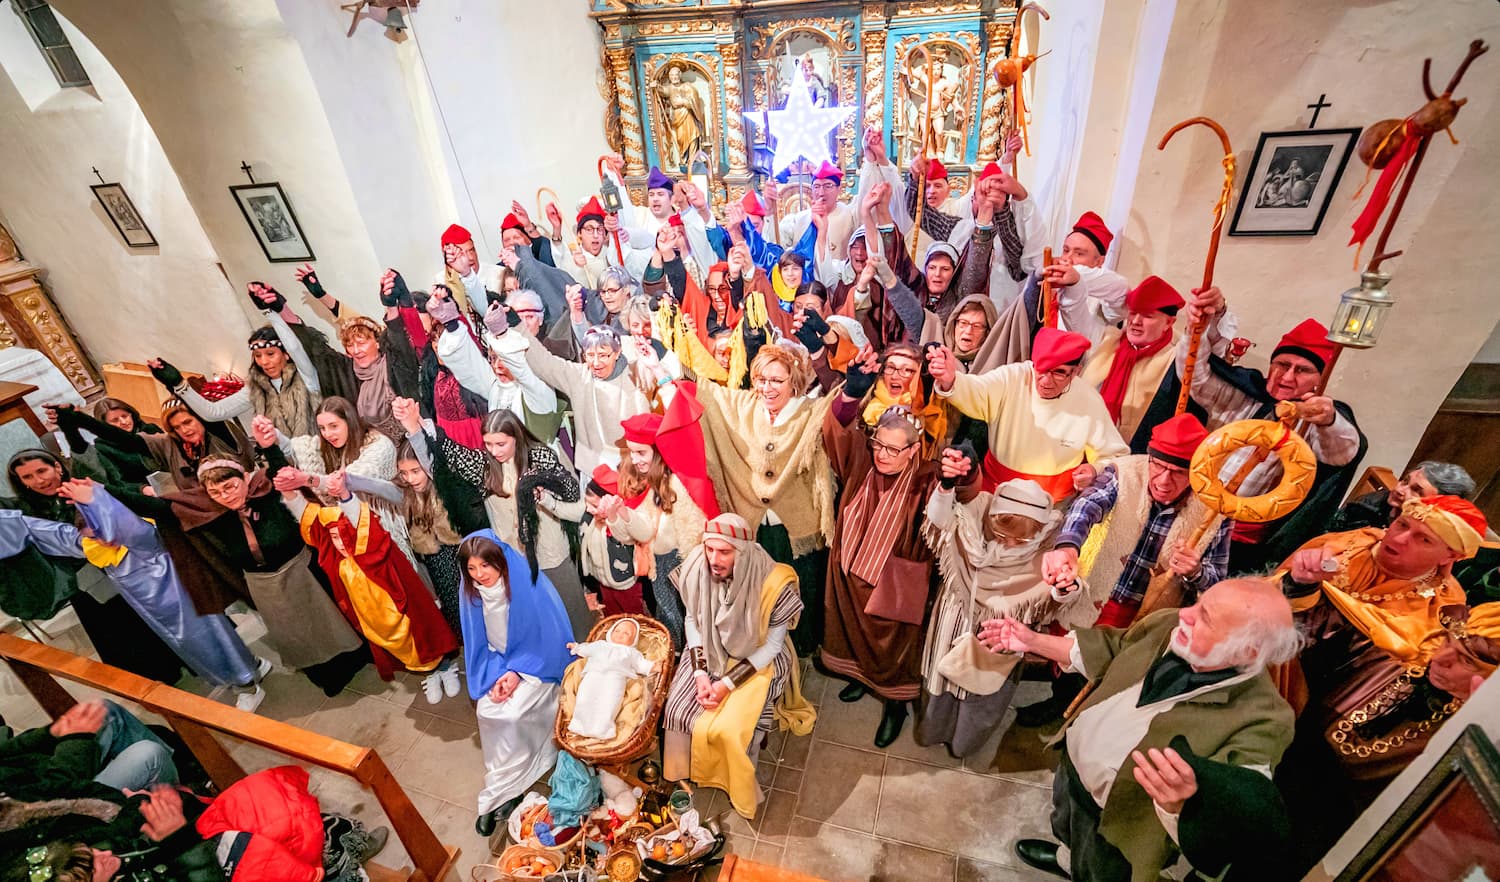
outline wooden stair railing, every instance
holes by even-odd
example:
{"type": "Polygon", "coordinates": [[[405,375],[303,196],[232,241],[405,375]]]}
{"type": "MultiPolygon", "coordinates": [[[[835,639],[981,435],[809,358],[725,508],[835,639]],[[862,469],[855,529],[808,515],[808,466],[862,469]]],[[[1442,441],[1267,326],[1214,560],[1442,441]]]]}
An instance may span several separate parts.
{"type": "Polygon", "coordinates": [[[372,792],[416,868],[407,873],[368,864],[371,879],[380,882],[447,882],[454,878],[458,849],[443,846],[376,751],[242,711],[93,660],[9,634],[0,634],[0,654],[50,718],[57,718],[78,702],[55,678],[71,680],[124,699],[163,717],[188,747],[220,791],[248,774],[218,740],[216,732],[277,752],[293,760],[315,765],[355,779],[372,792]]]}

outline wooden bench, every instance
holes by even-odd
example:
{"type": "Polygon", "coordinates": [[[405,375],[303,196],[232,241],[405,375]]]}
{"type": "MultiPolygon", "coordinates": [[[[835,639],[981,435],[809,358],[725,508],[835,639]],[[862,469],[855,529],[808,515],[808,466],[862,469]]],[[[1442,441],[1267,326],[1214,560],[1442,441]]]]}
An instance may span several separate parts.
{"type": "Polygon", "coordinates": [[[1395,487],[1398,479],[1391,469],[1380,466],[1371,466],[1366,468],[1361,476],[1351,487],[1345,499],[1347,503],[1370,493],[1382,490],[1390,490],[1395,487]]]}
{"type": "Polygon", "coordinates": [[[455,866],[460,850],[443,846],[375,751],[242,711],[93,660],[9,634],[0,634],[0,654],[43,709],[54,720],[78,702],[58,681],[58,677],[92,687],[162,716],[188,747],[220,791],[247,775],[215,735],[226,735],[284,755],[288,760],[315,765],[353,778],[373,793],[415,867],[395,870],[371,864],[365,868],[374,882],[449,882],[457,879],[455,866]]]}

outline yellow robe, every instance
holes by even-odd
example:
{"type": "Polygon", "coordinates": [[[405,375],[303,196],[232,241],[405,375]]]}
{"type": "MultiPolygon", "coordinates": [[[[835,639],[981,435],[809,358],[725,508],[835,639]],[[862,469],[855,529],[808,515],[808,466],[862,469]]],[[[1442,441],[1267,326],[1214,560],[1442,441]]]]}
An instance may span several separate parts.
{"type": "MultiPolygon", "coordinates": [[[[1177,348],[1167,344],[1158,352],[1136,363],[1132,369],[1117,426],[1121,435],[1128,443],[1135,435],[1168,370],[1173,369],[1177,348]]],[[[1096,389],[1100,388],[1109,374],[1117,350],[1123,339],[1123,331],[1118,328],[1109,328],[1098,343],[1090,352],[1080,378],[1096,389]]]]}

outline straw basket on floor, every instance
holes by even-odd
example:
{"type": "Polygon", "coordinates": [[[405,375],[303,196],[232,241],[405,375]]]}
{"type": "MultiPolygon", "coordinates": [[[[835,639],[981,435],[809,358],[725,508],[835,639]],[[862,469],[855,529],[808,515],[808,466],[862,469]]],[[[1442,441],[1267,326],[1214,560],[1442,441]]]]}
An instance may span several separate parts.
{"type": "Polygon", "coordinates": [[[609,740],[581,737],[568,730],[586,659],[579,659],[567,666],[553,735],[561,748],[585,763],[615,769],[650,753],[655,747],[657,726],[670,687],[675,659],[669,632],[660,622],[643,615],[616,615],[605,618],[592,628],[588,640],[603,640],[615,622],[627,617],[635,620],[639,626],[638,648],[647,659],[660,665],[651,675],[629,681],[616,723],[616,736],[609,740]]]}
{"type": "Polygon", "coordinates": [[[505,850],[496,863],[475,866],[471,872],[472,882],[524,882],[546,878],[549,874],[563,869],[567,863],[565,855],[559,850],[542,848],[525,845],[512,845],[505,850]]]}

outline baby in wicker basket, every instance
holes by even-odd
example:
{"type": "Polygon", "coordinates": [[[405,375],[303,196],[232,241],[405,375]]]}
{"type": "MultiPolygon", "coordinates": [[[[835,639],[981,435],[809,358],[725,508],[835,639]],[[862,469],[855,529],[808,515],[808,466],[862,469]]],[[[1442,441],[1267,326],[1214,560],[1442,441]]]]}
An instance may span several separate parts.
{"type": "Polygon", "coordinates": [[[609,740],[616,736],[615,719],[623,701],[628,679],[649,675],[655,666],[636,647],[640,626],[633,618],[623,618],[612,625],[603,640],[568,644],[568,648],[576,656],[587,659],[577,692],[573,717],[568,726],[570,732],[585,737],[609,740]]]}

